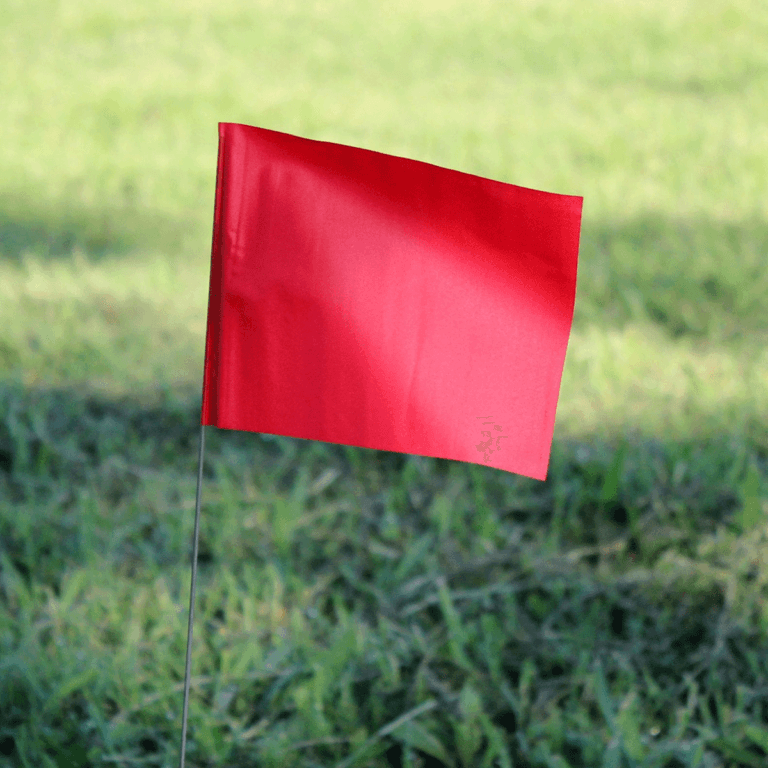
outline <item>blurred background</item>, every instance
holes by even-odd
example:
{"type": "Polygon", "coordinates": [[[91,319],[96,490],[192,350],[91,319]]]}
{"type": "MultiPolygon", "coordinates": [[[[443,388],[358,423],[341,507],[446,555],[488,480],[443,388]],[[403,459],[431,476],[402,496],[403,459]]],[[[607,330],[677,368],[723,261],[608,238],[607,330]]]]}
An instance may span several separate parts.
{"type": "Polygon", "coordinates": [[[768,757],[767,701],[768,329],[768,7],[760,0],[584,0],[262,1],[4,0],[0,38],[0,766],[167,766],[177,761],[219,120],[242,123],[409,157],[519,185],[584,197],[576,309],[561,390],[549,477],[542,483],[471,465],[208,428],[188,766],[701,766],[764,765],[768,757]]]}

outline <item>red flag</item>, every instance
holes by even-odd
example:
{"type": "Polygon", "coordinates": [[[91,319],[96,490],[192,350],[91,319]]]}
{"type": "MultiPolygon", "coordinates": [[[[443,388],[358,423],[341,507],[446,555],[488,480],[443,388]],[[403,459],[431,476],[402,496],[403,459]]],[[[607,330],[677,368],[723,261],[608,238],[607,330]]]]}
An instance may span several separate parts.
{"type": "Polygon", "coordinates": [[[540,480],[546,479],[561,378],[573,314],[583,198],[533,190],[390,155],[238,124],[221,123],[203,390],[202,424],[483,464],[540,480]]]}

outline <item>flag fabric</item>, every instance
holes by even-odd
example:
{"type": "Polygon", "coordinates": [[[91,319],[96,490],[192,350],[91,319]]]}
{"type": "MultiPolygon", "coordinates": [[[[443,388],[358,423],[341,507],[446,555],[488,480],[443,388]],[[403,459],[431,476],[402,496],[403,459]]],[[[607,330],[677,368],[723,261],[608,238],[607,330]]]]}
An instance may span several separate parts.
{"type": "Polygon", "coordinates": [[[541,480],[546,479],[563,368],[573,316],[583,198],[535,190],[382,153],[239,124],[219,123],[219,144],[201,424],[481,464],[541,480]]]}

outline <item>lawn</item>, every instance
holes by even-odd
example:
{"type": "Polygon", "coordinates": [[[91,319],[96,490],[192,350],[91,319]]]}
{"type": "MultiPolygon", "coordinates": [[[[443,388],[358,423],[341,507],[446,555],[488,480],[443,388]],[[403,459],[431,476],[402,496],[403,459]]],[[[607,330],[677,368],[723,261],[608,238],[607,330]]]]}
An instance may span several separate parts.
{"type": "Polygon", "coordinates": [[[478,465],[207,428],[187,759],[188,768],[736,768],[768,765],[768,133],[768,6],[761,0],[518,0],[439,0],[125,1],[5,0],[0,38],[0,688],[0,768],[162,768],[178,765],[218,122],[239,122],[410,157],[520,185],[585,197],[577,295],[548,476],[544,483],[478,465]]]}

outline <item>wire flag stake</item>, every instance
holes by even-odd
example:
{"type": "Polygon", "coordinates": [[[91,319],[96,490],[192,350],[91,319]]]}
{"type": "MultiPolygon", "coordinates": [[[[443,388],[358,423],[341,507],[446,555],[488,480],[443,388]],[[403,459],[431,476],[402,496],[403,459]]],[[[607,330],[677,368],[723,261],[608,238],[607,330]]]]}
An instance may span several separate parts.
{"type": "Polygon", "coordinates": [[[201,491],[203,468],[204,442],[204,425],[201,425],[198,480],[197,485],[192,562],[188,628],[187,641],[184,691],[183,706],[180,768],[185,768],[186,737],[188,713],[191,664],[191,652],[195,597],[198,553],[199,527],[201,500],[201,491]]]}

